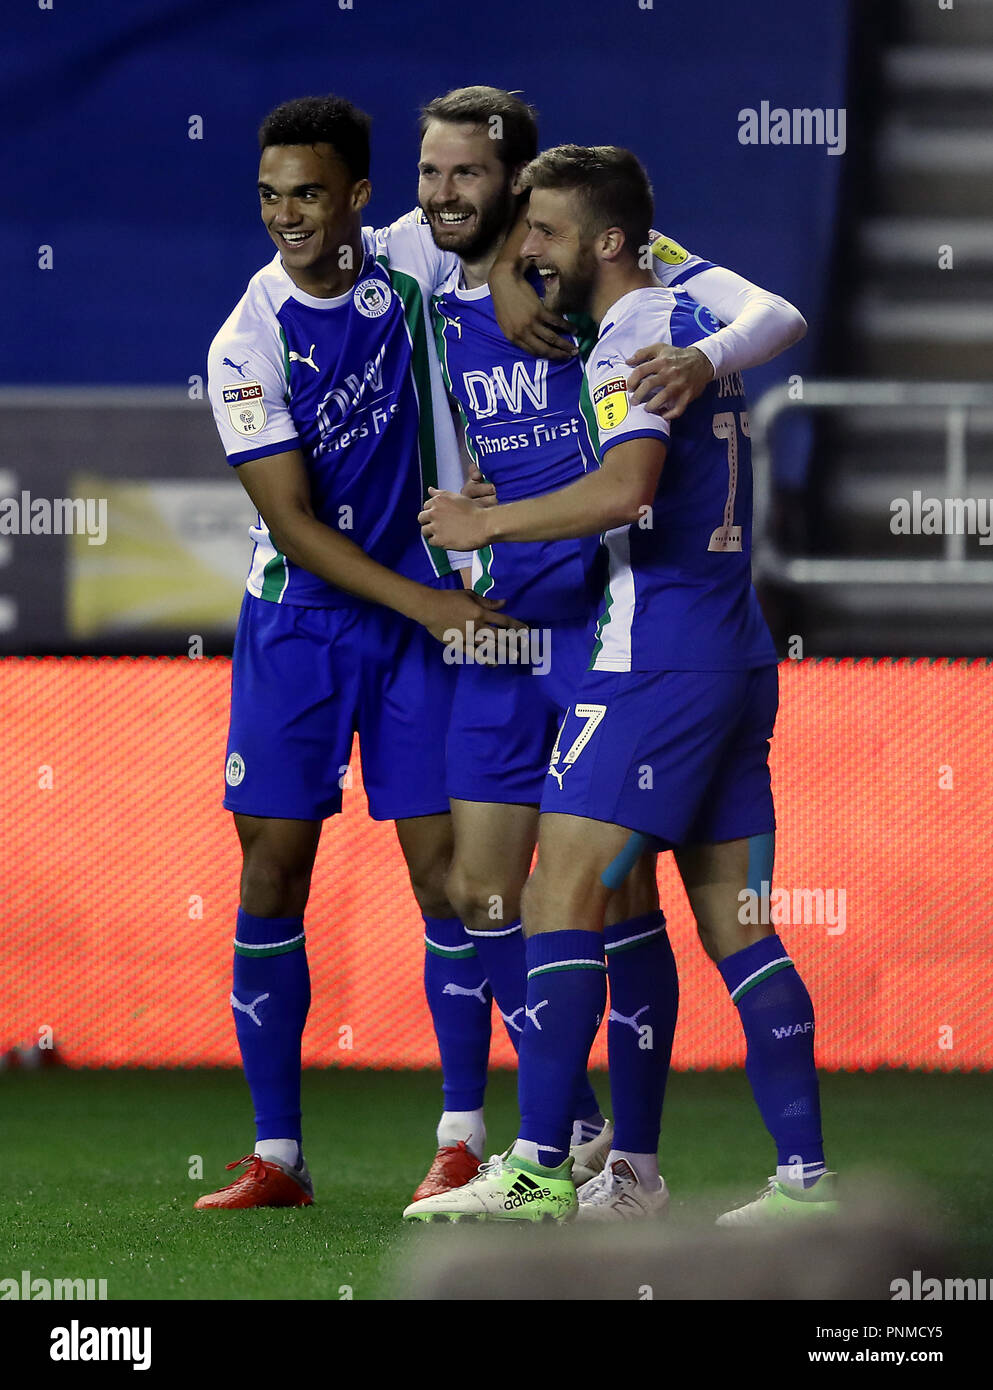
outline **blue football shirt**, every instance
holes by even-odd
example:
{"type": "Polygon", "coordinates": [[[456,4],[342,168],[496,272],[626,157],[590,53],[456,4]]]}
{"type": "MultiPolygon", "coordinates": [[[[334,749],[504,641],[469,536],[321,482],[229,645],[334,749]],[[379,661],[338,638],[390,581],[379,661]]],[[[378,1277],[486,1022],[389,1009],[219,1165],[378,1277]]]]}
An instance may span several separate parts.
{"type": "Polygon", "coordinates": [[[647,435],[667,443],[667,454],[654,501],[637,523],[610,530],[604,537],[609,557],[609,574],[590,669],[613,671],[689,670],[712,671],[748,669],[776,662],[775,648],[750,580],[752,482],[747,404],[740,373],[733,372],[712,383],[672,425],[629,401],[625,359],[645,342],[669,342],[678,347],[690,345],[720,326],[712,314],[687,296],[659,286],[634,290],[615,302],[602,321],[600,336],[585,368],[584,407],[597,433],[601,458],[620,443],[647,435]]]}
{"type": "MultiPolygon", "coordinates": [[[[232,466],[298,448],[304,456],[316,518],[354,541],[378,563],[425,584],[451,571],[450,557],[422,540],[416,517],[431,486],[459,489],[462,479],[456,436],[430,335],[429,298],[439,274],[450,269],[454,258],[425,257],[422,230],[408,217],[383,230],[363,229],[363,262],[353,287],[341,296],[317,299],[296,287],[277,256],[251,279],[244,295],[212,343],[208,358],[208,393],[225,453],[232,466]]],[[[273,544],[263,517],[249,532],[255,544],[246,587],[254,596],[281,603],[327,607],[348,606],[358,600],[289,561],[273,544]]]]}
{"type": "MultiPolygon", "coordinates": [[[[579,405],[583,369],[578,359],[558,361],[530,356],[505,339],[497,321],[488,287],[461,289],[457,268],[432,302],[435,337],[445,383],[458,408],[470,456],[496,490],[501,503],[532,497],[563,487],[598,464],[595,443],[579,405]]],[[[594,565],[600,542],[590,539],[496,545],[478,551],[473,561],[473,586],[477,593],[504,600],[506,612],[530,622],[576,619],[589,614],[603,583],[594,565]]],[[[584,345],[592,346],[592,333],[584,345]]]]}

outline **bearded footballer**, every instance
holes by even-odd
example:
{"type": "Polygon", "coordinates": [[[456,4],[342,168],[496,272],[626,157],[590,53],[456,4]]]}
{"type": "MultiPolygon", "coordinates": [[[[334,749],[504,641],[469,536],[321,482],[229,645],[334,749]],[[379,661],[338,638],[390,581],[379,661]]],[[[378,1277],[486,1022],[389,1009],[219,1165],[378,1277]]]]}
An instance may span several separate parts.
{"type": "MultiPolygon", "coordinates": [[[[770,925],[739,922],[740,894],[771,878],[775,822],[767,755],[778,703],[776,652],[750,581],[751,477],[746,403],[739,373],[721,375],[672,425],[631,401],[626,363],[639,342],[695,342],[702,322],[696,305],[658,284],[638,260],[652,220],[651,185],[636,158],[624,149],[563,146],[537,157],[522,179],[531,192],[524,254],[534,261],[550,310],[592,314],[599,334],[584,375],[584,411],[595,424],[602,467],[555,492],[487,507],[450,493],[436,492],[420,514],[426,541],[469,549],[604,534],[610,570],[591,654],[553,748],[541,803],[538,863],[523,897],[527,966],[527,1021],[518,1050],[521,1127],[515,1144],[461,1189],[408,1206],[406,1218],[571,1219],[578,1211],[568,1152],[569,1102],[605,1007],[604,911],[617,870],[646,845],[674,852],[705,949],[715,962],[740,1015],[748,1049],[746,1069],[758,1108],[777,1148],[776,1174],[757,1200],[721,1218],[728,1225],[822,1218],[836,1211],[834,1181],[824,1162],[810,998],[788,953],[770,925]]],[[[658,1181],[651,1138],[658,1133],[658,1088],[634,1077],[627,1091],[632,1127],[644,1135],[643,1150],[607,1163],[601,1185],[617,1199],[658,1181]]],[[[631,978],[631,993],[652,1009],[653,980],[631,978]]],[[[623,1217],[615,1199],[604,1213],[623,1217]]]]}

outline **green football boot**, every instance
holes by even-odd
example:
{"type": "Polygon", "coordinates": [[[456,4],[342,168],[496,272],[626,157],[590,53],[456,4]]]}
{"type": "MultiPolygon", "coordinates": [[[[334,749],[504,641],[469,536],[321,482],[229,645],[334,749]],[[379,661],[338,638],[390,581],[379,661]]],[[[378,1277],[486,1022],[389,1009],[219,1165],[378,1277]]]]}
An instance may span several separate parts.
{"type": "Polygon", "coordinates": [[[798,1189],[771,1176],[767,1187],[750,1203],[725,1213],[717,1218],[716,1225],[723,1227],[754,1228],[786,1225],[790,1223],[803,1223],[836,1216],[839,1210],[837,1195],[837,1173],[826,1172],[808,1189],[798,1189]]]}
{"type": "Polygon", "coordinates": [[[547,1169],[509,1153],[493,1157],[480,1167],[479,1174],[461,1187],[411,1203],[403,1212],[403,1219],[425,1221],[456,1221],[463,1220],[553,1222],[569,1221],[575,1216],[578,1204],[572,1177],[573,1158],[569,1156],[557,1169],[547,1169]]]}

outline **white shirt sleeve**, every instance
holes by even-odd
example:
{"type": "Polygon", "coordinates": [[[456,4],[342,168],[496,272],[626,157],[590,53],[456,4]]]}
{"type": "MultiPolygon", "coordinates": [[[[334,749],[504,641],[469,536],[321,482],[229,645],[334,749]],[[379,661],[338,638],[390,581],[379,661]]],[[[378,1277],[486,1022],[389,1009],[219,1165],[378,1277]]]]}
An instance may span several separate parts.
{"type": "Polygon", "coordinates": [[[688,276],[711,267],[712,263],[688,251],[676,242],[652,229],[650,233],[652,258],[651,264],[656,280],[667,288],[680,287],[688,276]]]}
{"type": "MultiPolygon", "coordinates": [[[[461,474],[457,487],[448,487],[452,491],[460,491],[463,484],[468,477],[470,469],[475,465],[467,450],[463,423],[453,407],[451,411],[452,424],[457,440],[461,474]]],[[[449,550],[447,553],[452,569],[459,570],[470,567],[473,561],[474,552],[466,552],[449,550]]]]}
{"type": "Polygon", "coordinates": [[[586,371],[589,397],[596,420],[601,461],[610,448],[629,439],[650,435],[667,442],[670,434],[669,422],[633,403],[627,391],[627,379],[631,372],[625,361],[638,347],[650,343],[671,341],[669,322],[673,300],[671,295],[665,295],[666,304],[652,304],[650,308],[630,315],[600,338],[588,361],[586,371]]]}
{"type": "Polygon", "coordinates": [[[692,254],[671,239],[652,231],[652,266],[657,280],[666,287],[683,289],[727,326],[693,344],[712,362],[715,378],[763,364],[782,352],[805,336],[807,325],[801,313],[785,299],[759,287],[734,272],[692,254]]]}
{"type": "Polygon", "coordinates": [[[452,273],[457,264],[457,258],[453,253],[441,251],[435,243],[426,217],[419,207],[386,226],[373,232],[376,255],[385,253],[391,267],[414,276],[428,295],[436,293],[452,273]]]}
{"type": "Polygon", "coordinates": [[[683,280],[680,286],[726,325],[715,333],[692,344],[712,362],[715,378],[763,364],[775,357],[803,338],[807,329],[806,321],[797,309],[785,299],[761,288],[732,271],[718,266],[713,266],[683,280]]]}
{"type": "Polygon", "coordinates": [[[232,466],[268,455],[284,452],[299,446],[299,438],[286,401],[287,379],[277,321],[267,322],[247,300],[243,300],[215,337],[208,352],[208,396],[226,457],[232,466]]]}

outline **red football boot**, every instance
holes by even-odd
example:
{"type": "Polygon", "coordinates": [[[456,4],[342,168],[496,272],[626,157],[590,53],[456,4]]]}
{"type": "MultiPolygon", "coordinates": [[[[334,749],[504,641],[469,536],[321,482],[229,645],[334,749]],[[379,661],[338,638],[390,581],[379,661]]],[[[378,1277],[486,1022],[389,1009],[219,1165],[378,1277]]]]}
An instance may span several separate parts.
{"type": "Polygon", "coordinates": [[[455,1145],[439,1148],[428,1172],[415,1191],[412,1198],[413,1202],[460,1187],[476,1177],[480,1166],[480,1159],[470,1151],[465,1141],[458,1141],[455,1145]]]}
{"type": "Polygon", "coordinates": [[[226,1166],[229,1171],[247,1163],[250,1167],[231,1184],[217,1191],[200,1197],[194,1204],[194,1209],[243,1209],[265,1207],[299,1207],[313,1205],[313,1188],[310,1176],[305,1164],[298,1170],[290,1170],[273,1161],[264,1160],[257,1154],[251,1154],[226,1166]]]}

